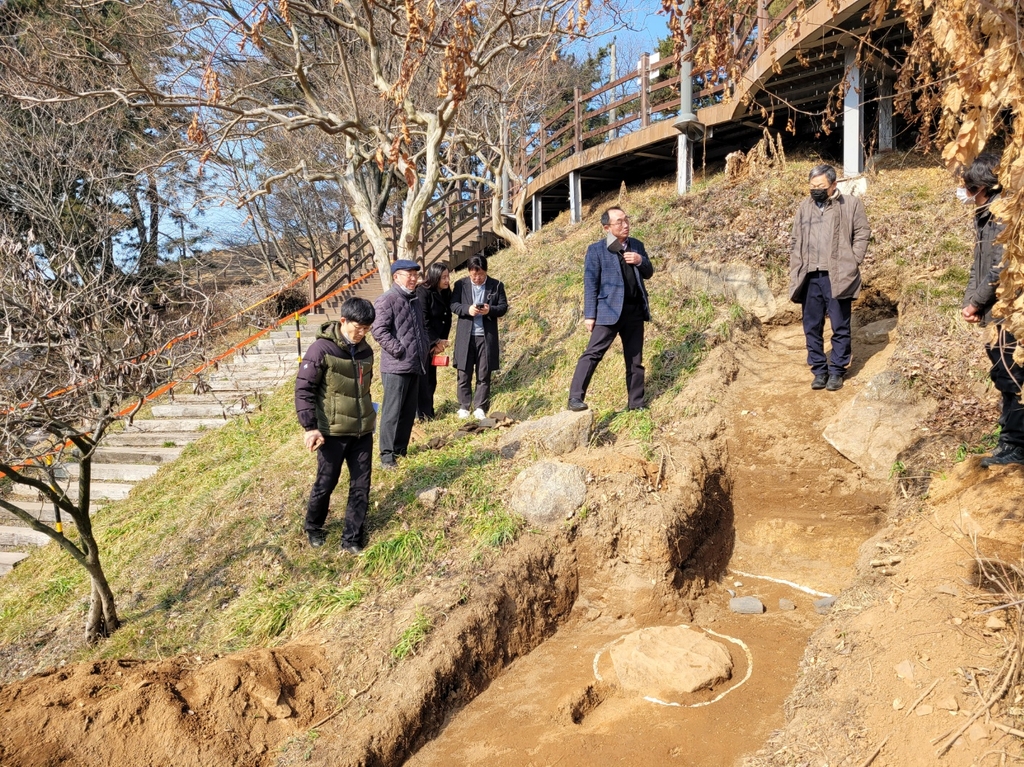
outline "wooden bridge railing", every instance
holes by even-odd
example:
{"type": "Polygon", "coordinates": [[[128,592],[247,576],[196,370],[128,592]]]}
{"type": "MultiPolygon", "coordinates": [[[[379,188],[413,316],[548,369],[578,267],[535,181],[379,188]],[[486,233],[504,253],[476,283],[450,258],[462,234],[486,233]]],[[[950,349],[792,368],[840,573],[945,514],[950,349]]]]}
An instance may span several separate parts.
{"type": "MultiPolygon", "coordinates": [[[[572,101],[540,124],[536,131],[522,138],[519,147],[518,167],[523,178],[531,179],[569,157],[590,147],[649,126],[654,122],[675,117],[680,111],[680,77],[677,57],[652,61],[649,54],[643,54],[636,70],[587,93],[576,90],[572,101]]],[[[734,14],[732,53],[738,71],[746,71],[754,61],[784,29],[787,22],[805,8],[823,0],[757,0],[756,14],[734,14]]],[[[693,110],[720,102],[734,91],[735,85],[724,71],[697,73],[693,78],[693,110]]]]}

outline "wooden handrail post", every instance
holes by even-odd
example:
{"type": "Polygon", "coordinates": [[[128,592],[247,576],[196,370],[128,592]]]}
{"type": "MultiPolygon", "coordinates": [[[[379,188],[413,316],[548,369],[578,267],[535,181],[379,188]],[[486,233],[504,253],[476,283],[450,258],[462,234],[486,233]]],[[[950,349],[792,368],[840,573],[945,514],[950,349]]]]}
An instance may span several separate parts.
{"type": "Polygon", "coordinates": [[[641,56],[640,89],[640,97],[641,127],[645,128],[650,125],[650,90],[649,86],[650,74],[650,63],[649,54],[645,53],[641,56]]]}
{"type": "Polygon", "coordinates": [[[574,152],[578,154],[582,151],[582,115],[581,92],[579,87],[574,87],[574,152]]]}
{"type": "Polygon", "coordinates": [[[758,32],[757,41],[757,47],[759,55],[763,53],[767,45],[767,38],[765,31],[768,23],[767,4],[766,0],[758,0],[757,15],[758,32]]]}
{"type": "Polygon", "coordinates": [[[316,290],[316,267],[314,263],[314,267],[309,276],[309,285],[308,289],[309,293],[309,303],[315,303],[317,299],[316,290]]]}
{"type": "Polygon", "coordinates": [[[528,169],[526,166],[526,136],[521,136],[519,143],[519,166],[518,175],[525,180],[529,176],[528,169]]]}
{"type": "Polygon", "coordinates": [[[476,191],[477,233],[478,245],[482,245],[483,235],[483,191],[482,186],[478,185],[476,191]]]}
{"type": "Polygon", "coordinates": [[[446,202],[445,209],[447,238],[448,242],[447,251],[447,261],[449,265],[452,263],[453,243],[453,235],[452,206],[450,202],[446,202]]]}

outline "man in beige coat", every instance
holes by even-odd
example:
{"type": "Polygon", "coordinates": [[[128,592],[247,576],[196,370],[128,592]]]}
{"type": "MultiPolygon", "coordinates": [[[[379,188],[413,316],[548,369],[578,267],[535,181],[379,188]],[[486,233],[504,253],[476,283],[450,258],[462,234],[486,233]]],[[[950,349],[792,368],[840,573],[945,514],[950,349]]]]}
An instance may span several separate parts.
{"type": "Polygon", "coordinates": [[[851,341],[852,302],[858,296],[861,286],[860,266],[865,256],[870,236],[870,229],[862,202],[857,197],[843,195],[837,188],[836,170],[831,166],[823,164],[812,169],[809,175],[810,195],[800,203],[792,228],[790,270],[790,299],[801,304],[808,362],[813,376],[812,389],[840,390],[852,354],[851,341]],[[823,331],[826,315],[830,320],[832,331],[830,358],[825,356],[823,331]]]}

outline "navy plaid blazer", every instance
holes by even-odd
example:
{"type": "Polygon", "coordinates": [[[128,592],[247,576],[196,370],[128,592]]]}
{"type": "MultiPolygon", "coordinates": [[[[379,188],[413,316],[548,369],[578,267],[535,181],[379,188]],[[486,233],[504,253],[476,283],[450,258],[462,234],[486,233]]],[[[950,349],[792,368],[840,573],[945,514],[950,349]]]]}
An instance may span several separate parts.
{"type": "MultiPolygon", "coordinates": [[[[608,249],[606,242],[603,238],[588,247],[585,257],[584,274],[584,319],[595,319],[597,325],[615,325],[619,320],[624,302],[625,286],[618,255],[608,249]]],[[[645,320],[650,322],[649,297],[644,281],[653,275],[654,270],[642,242],[631,237],[626,240],[626,250],[639,253],[642,258],[640,265],[625,267],[634,269],[643,299],[645,320]]]]}

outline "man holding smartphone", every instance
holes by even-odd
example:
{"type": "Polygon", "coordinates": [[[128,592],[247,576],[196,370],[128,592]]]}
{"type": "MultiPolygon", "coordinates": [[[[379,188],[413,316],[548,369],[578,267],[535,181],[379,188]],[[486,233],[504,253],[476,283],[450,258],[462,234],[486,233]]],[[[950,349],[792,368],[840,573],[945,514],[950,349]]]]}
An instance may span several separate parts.
{"type": "Polygon", "coordinates": [[[591,334],[588,346],[578,361],[570,388],[568,406],[571,411],[587,410],[586,393],[597,366],[618,335],[622,341],[629,410],[645,409],[645,370],[642,363],[644,336],[644,323],[651,319],[645,280],[653,276],[654,271],[643,244],[630,236],[630,220],[621,207],[612,206],[602,214],[601,221],[606,238],[591,245],[585,255],[584,280],[584,318],[587,331],[591,334]]]}
{"type": "Polygon", "coordinates": [[[487,257],[475,254],[467,262],[468,276],[457,281],[452,290],[451,312],[458,318],[453,363],[458,372],[457,391],[459,405],[458,418],[465,420],[471,416],[482,420],[490,410],[490,382],[492,372],[498,369],[500,360],[499,348],[498,319],[508,312],[508,302],[503,284],[487,274],[487,257]],[[474,376],[476,385],[473,391],[474,376]]]}

